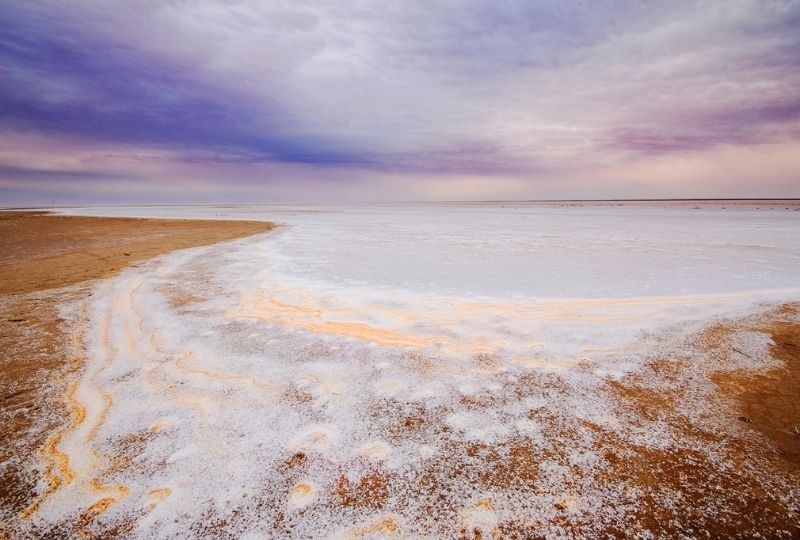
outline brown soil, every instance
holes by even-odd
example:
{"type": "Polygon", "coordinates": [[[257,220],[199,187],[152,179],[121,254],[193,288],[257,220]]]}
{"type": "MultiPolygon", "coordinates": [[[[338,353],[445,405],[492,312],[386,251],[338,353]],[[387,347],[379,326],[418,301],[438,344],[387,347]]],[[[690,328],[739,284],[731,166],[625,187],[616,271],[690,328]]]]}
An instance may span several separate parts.
{"type": "Polygon", "coordinates": [[[216,221],[60,216],[29,212],[2,212],[0,219],[0,294],[25,293],[60,287],[92,279],[107,277],[134,263],[175,250],[229,240],[266,231],[273,227],[271,223],[247,221],[216,221]]]}
{"type": "Polygon", "coordinates": [[[773,443],[778,457],[800,469],[800,323],[796,320],[800,314],[800,305],[785,305],[777,313],[775,319],[765,326],[753,328],[770,334],[774,343],[770,351],[773,357],[783,362],[783,367],[753,373],[746,371],[718,374],[715,381],[725,393],[735,396],[740,405],[742,414],[738,419],[764,435],[773,443]]]}
{"type": "Polygon", "coordinates": [[[623,480],[637,491],[638,509],[617,527],[606,532],[613,536],[624,537],[629,527],[646,530],[659,537],[708,535],[719,538],[748,538],[755,537],[800,538],[800,522],[786,493],[780,490],[788,483],[800,482],[800,323],[800,304],[786,304],[774,312],[729,324],[710,327],[699,339],[710,363],[724,368],[733,355],[744,354],[730,340],[740,332],[764,332],[772,337],[771,356],[781,362],[779,367],[750,370],[720,370],[709,375],[718,390],[706,399],[709,409],[723,411],[716,427],[696,422],[680,413],[680,404],[690,396],[681,372],[689,369],[688,360],[657,361],[652,364],[641,374],[621,383],[610,383],[610,389],[642,418],[666,422],[681,438],[663,451],[634,445],[625,447],[608,434],[601,438],[607,468],[601,480],[623,480]],[[679,494],[677,509],[665,507],[664,500],[675,500],[675,494],[679,494]],[[717,460],[712,460],[705,448],[716,448],[717,460]],[[654,381],[661,387],[658,391],[648,388],[654,381]]]}
{"type": "MultiPolygon", "coordinates": [[[[225,241],[270,230],[275,225],[263,222],[141,219],[57,216],[39,212],[0,212],[0,389],[0,464],[0,515],[18,515],[34,501],[38,485],[51,490],[60,478],[49,470],[39,470],[37,451],[46,445],[57,446],[59,429],[71,421],[63,400],[82,363],[80,343],[75,343],[75,334],[59,313],[59,306],[90,294],[90,280],[111,276],[128,266],[174,250],[225,241]]],[[[7,534],[0,523],[0,538],[7,534]]]]}
{"type": "MultiPolygon", "coordinates": [[[[550,460],[570,469],[574,484],[565,483],[563,495],[552,504],[557,513],[537,522],[500,522],[493,531],[462,529],[461,538],[543,538],[544,531],[558,526],[566,537],[586,538],[593,537],[628,538],[635,532],[657,538],[698,537],[723,538],[800,538],[794,498],[785,489],[800,482],[800,437],[794,427],[800,430],[800,305],[787,304],[774,312],[711,327],[683,346],[703,350],[703,356],[672,356],[651,361],[642,370],[619,381],[609,381],[604,388],[630,416],[631,421],[643,427],[666,425],[676,438],[663,449],[624,441],[614,431],[584,420],[573,426],[541,409],[531,414],[541,427],[547,444],[537,448],[518,440],[505,444],[449,444],[440,418],[393,403],[375,409],[375,420],[395,418],[384,430],[396,438],[418,433],[420,429],[434,429],[443,457],[430,461],[430,469],[410,485],[388,478],[387,491],[420,501],[422,511],[438,517],[457,514],[462,509],[456,501],[459,494],[442,490],[441,479],[454,478],[492,490],[540,494],[540,464],[550,460]],[[769,353],[777,361],[759,369],[730,370],[739,351],[734,338],[745,332],[764,332],[773,338],[769,353]],[[599,523],[591,512],[585,512],[580,486],[588,483],[600,486],[625,486],[611,505],[616,518],[599,523]],[[595,441],[594,451],[602,458],[599,468],[587,472],[565,461],[566,445],[580,438],[579,430],[589,430],[595,441]],[[708,411],[715,421],[703,421],[691,416],[683,406],[694,399],[688,411],[708,411]],[[710,389],[709,395],[698,399],[697,388],[710,389]],[[383,414],[387,408],[397,414],[383,414]]],[[[342,501],[353,504],[356,484],[340,479],[335,489],[342,501]]],[[[522,385],[530,390],[550,382],[531,378],[522,385]]]]}
{"type": "Polygon", "coordinates": [[[366,474],[359,479],[358,482],[351,482],[347,477],[343,475],[338,478],[335,488],[335,491],[342,505],[347,506],[353,506],[377,509],[382,508],[389,497],[388,481],[386,476],[374,471],[366,474]]]}

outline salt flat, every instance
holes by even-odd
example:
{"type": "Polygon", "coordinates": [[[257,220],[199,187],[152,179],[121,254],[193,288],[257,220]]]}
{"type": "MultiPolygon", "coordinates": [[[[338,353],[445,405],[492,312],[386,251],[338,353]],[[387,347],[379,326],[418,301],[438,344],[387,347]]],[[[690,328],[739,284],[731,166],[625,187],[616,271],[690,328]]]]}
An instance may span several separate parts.
{"type": "Polygon", "coordinates": [[[132,537],[179,536],[189,529],[197,536],[338,536],[465,537],[692,533],[692,527],[720,532],[797,532],[800,472],[791,452],[782,454],[758,427],[737,419],[736,396],[718,393],[719,375],[783,370],[768,323],[778,316],[794,322],[800,294],[800,214],[794,206],[708,205],[517,205],[516,204],[334,207],[171,207],[83,208],[63,211],[82,214],[261,219],[282,224],[275,231],[228,243],[174,252],[99,283],[86,304],[72,307],[85,326],[87,365],[69,400],[80,421],[64,433],[58,449],[68,457],[74,480],[41,500],[30,520],[35,530],[72,523],[93,532],[120,530],[132,537]]]}

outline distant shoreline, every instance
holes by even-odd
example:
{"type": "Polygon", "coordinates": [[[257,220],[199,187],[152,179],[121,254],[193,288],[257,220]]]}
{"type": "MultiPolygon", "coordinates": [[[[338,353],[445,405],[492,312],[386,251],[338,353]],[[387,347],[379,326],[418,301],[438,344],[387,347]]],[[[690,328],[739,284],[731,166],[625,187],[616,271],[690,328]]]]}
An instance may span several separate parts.
{"type": "Polygon", "coordinates": [[[157,208],[180,207],[197,207],[230,208],[250,206],[304,207],[309,206],[335,207],[340,206],[403,206],[472,205],[476,206],[519,205],[591,204],[596,205],[621,204],[718,204],[747,205],[759,204],[763,205],[778,204],[800,205],[800,196],[790,198],[644,198],[622,199],[521,199],[473,200],[420,201],[329,203],[301,202],[285,203],[165,203],[117,204],[65,204],[8,206],[0,207],[0,211],[50,211],[59,209],[94,208],[135,208],[150,207],[157,208]]]}

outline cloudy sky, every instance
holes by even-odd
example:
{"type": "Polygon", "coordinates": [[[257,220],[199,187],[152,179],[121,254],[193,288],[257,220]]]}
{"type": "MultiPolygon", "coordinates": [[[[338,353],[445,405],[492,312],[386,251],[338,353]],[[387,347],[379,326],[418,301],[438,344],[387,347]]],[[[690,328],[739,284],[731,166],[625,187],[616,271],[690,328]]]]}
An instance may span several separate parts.
{"type": "Polygon", "coordinates": [[[84,0],[66,1],[4,0],[0,18],[0,205],[99,202],[312,202],[566,198],[711,197],[800,197],[800,1],[703,1],[533,1],[322,1],[84,0]]]}

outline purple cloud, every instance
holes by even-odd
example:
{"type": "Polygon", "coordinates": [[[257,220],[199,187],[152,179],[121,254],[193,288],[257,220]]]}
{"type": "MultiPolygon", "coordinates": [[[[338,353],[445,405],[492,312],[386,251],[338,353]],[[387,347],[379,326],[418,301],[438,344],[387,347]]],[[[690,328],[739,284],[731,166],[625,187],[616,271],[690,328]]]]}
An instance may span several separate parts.
{"type": "MultiPolygon", "coordinates": [[[[11,1],[0,11],[0,130],[8,134],[34,134],[54,140],[82,141],[82,147],[148,148],[162,153],[177,166],[254,168],[276,164],[307,166],[316,174],[336,168],[388,173],[527,177],[533,182],[654,157],[713,151],[717,147],[793,143],[800,132],[800,3],[776,1],[724,3],[708,1],[651,2],[607,1],[580,5],[553,1],[380,3],[300,2],[220,2],[166,3],[11,1]]],[[[30,154],[0,154],[0,178],[23,180],[41,168],[30,154]]],[[[109,177],[134,173],[116,168],[107,170],[109,177]]],[[[103,175],[76,164],[72,172],[103,175]]],[[[132,150],[123,168],[137,162],[132,150]]]]}

